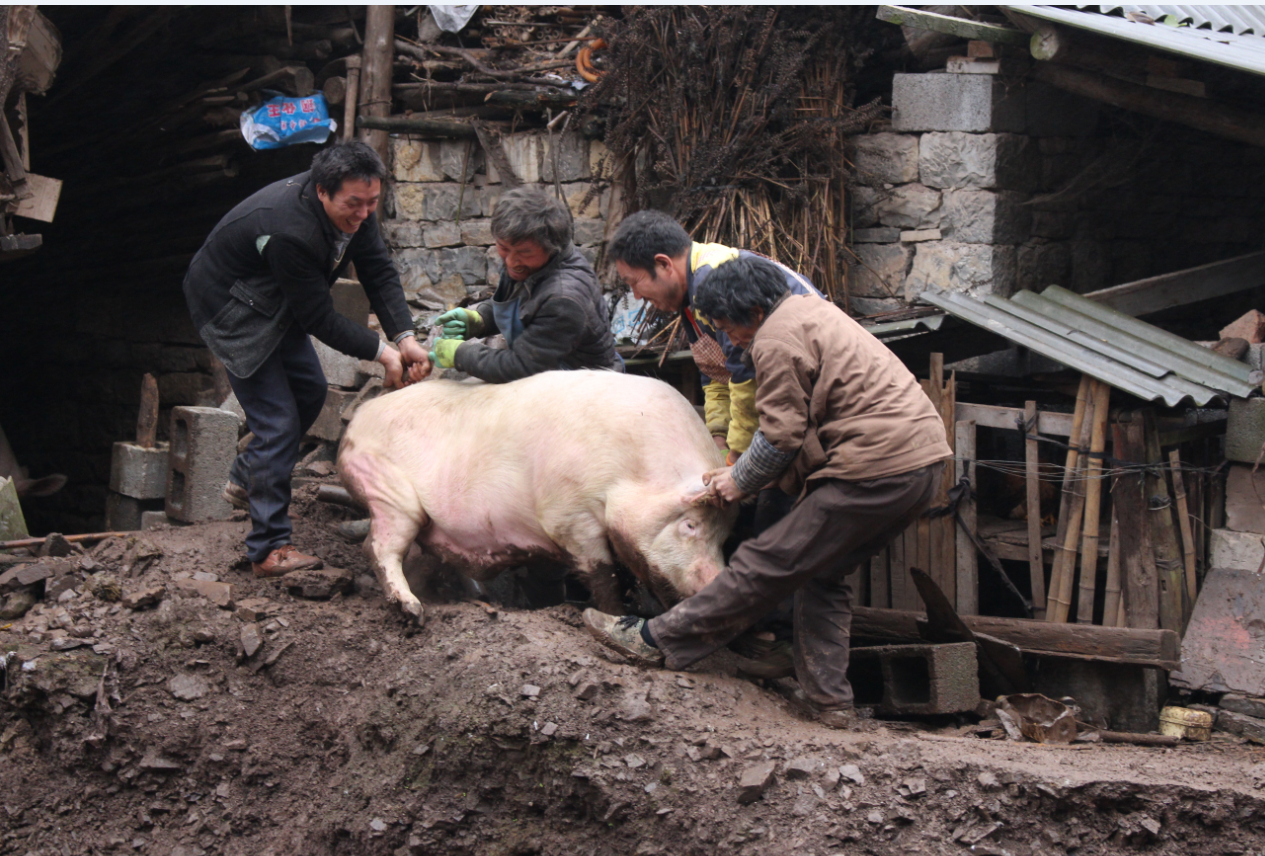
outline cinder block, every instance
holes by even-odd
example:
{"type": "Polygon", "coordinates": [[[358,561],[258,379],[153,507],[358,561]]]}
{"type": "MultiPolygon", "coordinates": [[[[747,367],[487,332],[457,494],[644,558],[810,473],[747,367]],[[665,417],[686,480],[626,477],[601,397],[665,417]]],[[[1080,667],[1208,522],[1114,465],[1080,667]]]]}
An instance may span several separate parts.
{"type": "Polygon", "coordinates": [[[1081,707],[1086,721],[1106,722],[1113,731],[1148,732],[1158,728],[1160,710],[1167,694],[1167,675],[1160,670],[1128,665],[1040,656],[1037,670],[1035,690],[1051,698],[1073,697],[1081,707]]]}
{"type": "Polygon", "coordinates": [[[895,645],[852,649],[848,677],[853,686],[857,706],[876,706],[880,712],[904,715],[927,715],[953,713],[974,710],[980,699],[975,644],[970,642],[944,644],[895,645]]]}
{"type": "Polygon", "coordinates": [[[1265,557],[1265,536],[1257,533],[1236,531],[1228,529],[1213,529],[1210,541],[1210,563],[1213,568],[1230,569],[1255,573],[1260,568],[1265,557]]]}
{"type": "Polygon", "coordinates": [[[978,132],[1001,131],[1021,132],[1024,128],[1024,90],[1013,91],[994,76],[939,73],[920,74],[898,74],[894,75],[892,128],[896,131],[961,131],[978,132]]]}
{"type": "Polygon", "coordinates": [[[1226,456],[1229,460],[1255,464],[1265,442],[1265,398],[1243,399],[1234,398],[1230,402],[1225,441],[1226,456]]]}
{"type": "Polygon", "coordinates": [[[307,433],[308,437],[331,442],[336,442],[341,438],[345,423],[342,418],[342,412],[344,407],[357,396],[358,390],[349,390],[329,389],[321,413],[307,433]]]}
{"type": "Polygon", "coordinates": [[[145,531],[155,529],[173,522],[166,515],[165,510],[157,510],[153,511],[143,511],[141,514],[140,525],[140,529],[145,531]]]}
{"type": "Polygon", "coordinates": [[[168,443],[159,443],[153,448],[146,448],[130,442],[115,442],[113,447],[109,488],[113,492],[139,500],[162,499],[166,496],[166,487],[168,463],[168,443]]]}
{"type": "Polygon", "coordinates": [[[352,388],[357,387],[362,376],[359,370],[360,358],[344,354],[330,347],[314,337],[310,337],[328,384],[339,387],[352,388]]]}
{"type": "Polygon", "coordinates": [[[108,531],[137,531],[143,528],[143,515],[158,510],[160,514],[164,504],[163,498],[141,500],[111,491],[107,493],[105,512],[105,526],[108,531]]]}
{"type": "Polygon", "coordinates": [[[175,407],[172,413],[171,441],[169,457],[170,466],[165,509],[168,517],[185,522],[195,522],[230,518],[232,509],[221,495],[236,453],[239,420],[234,414],[216,408],[198,407],[175,407]]]}

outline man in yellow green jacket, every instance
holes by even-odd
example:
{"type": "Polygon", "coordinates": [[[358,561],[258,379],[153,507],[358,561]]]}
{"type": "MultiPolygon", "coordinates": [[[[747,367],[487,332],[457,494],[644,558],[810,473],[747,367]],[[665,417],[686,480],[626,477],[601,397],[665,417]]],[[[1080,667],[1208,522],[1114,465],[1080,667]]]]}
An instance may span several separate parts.
{"type": "MultiPolygon", "coordinates": [[[[607,245],[607,256],[614,261],[619,275],[635,296],[663,311],[680,313],[693,356],[703,378],[705,421],[718,447],[729,452],[730,465],[747,449],[758,426],[755,404],[755,372],[743,359],[744,350],[692,309],[696,290],[716,267],[737,258],[760,257],[757,253],[716,244],[696,243],[672,217],[660,211],[643,210],[624,219],[607,245]]],[[[790,293],[823,296],[806,277],[774,262],[785,277],[790,293]]]]}

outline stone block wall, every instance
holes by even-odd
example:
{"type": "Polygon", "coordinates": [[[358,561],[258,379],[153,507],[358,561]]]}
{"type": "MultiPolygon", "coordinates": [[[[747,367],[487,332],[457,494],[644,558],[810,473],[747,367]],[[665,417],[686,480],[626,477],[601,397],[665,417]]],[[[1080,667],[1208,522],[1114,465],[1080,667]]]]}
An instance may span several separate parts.
{"type": "Polygon", "coordinates": [[[859,260],[850,282],[853,309],[868,314],[900,308],[929,288],[962,291],[978,297],[1058,284],[1081,293],[1259,250],[1265,228],[1265,151],[1094,104],[1040,84],[1003,83],[994,75],[938,73],[895,75],[892,129],[855,138],[852,155],[858,186],[853,188],[853,249],[859,260]]]}
{"type": "MultiPolygon", "coordinates": [[[[394,256],[408,301],[416,314],[453,307],[468,297],[481,300],[496,286],[502,268],[489,225],[494,205],[507,187],[477,142],[428,140],[399,135],[392,139],[392,189],[385,211],[380,215],[384,237],[394,256]]],[[[591,195],[592,181],[606,152],[603,144],[572,133],[550,135],[542,130],[504,136],[501,143],[511,168],[524,183],[537,185],[551,194],[560,189],[575,218],[575,243],[593,263],[604,235],[609,191],[591,195]]]]}

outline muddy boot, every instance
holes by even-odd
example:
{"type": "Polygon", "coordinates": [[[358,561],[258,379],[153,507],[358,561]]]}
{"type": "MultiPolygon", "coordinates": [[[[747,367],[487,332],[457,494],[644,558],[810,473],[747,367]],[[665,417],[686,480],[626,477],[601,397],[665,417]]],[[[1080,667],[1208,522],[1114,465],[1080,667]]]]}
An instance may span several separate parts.
{"type": "Polygon", "coordinates": [[[285,545],[272,551],[262,563],[252,563],[252,568],[255,576],[261,578],[270,578],[282,576],[293,571],[319,569],[323,567],[323,561],[316,557],[303,554],[292,545],[285,545]]]}
{"type": "Polygon", "coordinates": [[[737,666],[738,672],[744,676],[771,680],[795,675],[791,643],[770,638],[773,634],[748,631],[729,643],[728,648],[741,658],[737,666]]]}

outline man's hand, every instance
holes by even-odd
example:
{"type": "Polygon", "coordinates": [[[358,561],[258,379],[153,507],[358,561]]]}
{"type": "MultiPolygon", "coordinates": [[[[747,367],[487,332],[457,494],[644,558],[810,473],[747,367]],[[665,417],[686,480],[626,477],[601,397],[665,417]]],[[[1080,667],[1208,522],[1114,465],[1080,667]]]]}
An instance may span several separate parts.
{"type": "Polygon", "coordinates": [[[710,495],[718,498],[727,504],[738,502],[748,495],[739,489],[733,480],[731,467],[723,467],[705,473],[702,478],[703,482],[707,487],[710,495]]]}
{"type": "Polygon", "coordinates": [[[425,379],[432,372],[432,365],[424,348],[418,343],[416,339],[410,336],[402,340],[399,344],[401,357],[408,368],[406,384],[418,382],[425,379]]]}
{"type": "Polygon", "coordinates": [[[454,367],[455,354],[458,348],[464,342],[456,339],[440,339],[434,343],[433,348],[429,354],[430,362],[442,368],[450,368],[454,367]]]}
{"type": "Polygon", "coordinates": [[[446,312],[437,317],[434,322],[443,329],[443,338],[463,340],[480,337],[483,329],[483,319],[478,311],[464,308],[457,308],[446,312]]]}
{"type": "Polygon", "coordinates": [[[388,345],[384,347],[377,361],[383,365],[385,369],[383,384],[387,389],[399,389],[404,385],[403,381],[404,365],[400,352],[388,345]]]}

